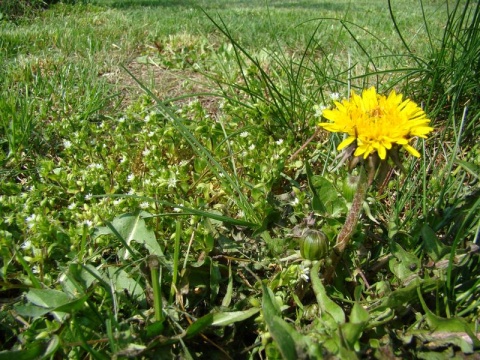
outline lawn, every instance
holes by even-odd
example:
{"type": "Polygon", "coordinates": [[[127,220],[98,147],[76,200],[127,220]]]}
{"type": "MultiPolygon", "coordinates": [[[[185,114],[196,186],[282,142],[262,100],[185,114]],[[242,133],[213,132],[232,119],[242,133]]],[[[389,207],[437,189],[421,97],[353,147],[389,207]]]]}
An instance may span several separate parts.
{"type": "Polygon", "coordinates": [[[480,50],[480,4],[467,0],[382,1],[246,0],[109,0],[69,1],[34,8],[7,0],[0,5],[0,286],[0,360],[49,358],[96,359],[125,358],[183,359],[476,358],[480,345],[480,195],[479,94],[480,50]]]}

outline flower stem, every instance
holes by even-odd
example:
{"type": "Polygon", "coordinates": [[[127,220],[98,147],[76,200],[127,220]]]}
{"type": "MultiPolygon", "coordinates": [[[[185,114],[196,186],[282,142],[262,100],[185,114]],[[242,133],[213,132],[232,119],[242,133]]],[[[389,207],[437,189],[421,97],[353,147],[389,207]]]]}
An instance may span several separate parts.
{"type": "Polygon", "coordinates": [[[162,268],[161,267],[158,257],[151,254],[147,259],[147,263],[150,270],[154,301],[155,320],[160,322],[164,320],[163,313],[163,305],[162,296],[160,288],[160,281],[162,268]]]}
{"type": "Polygon", "coordinates": [[[368,180],[363,167],[360,172],[356,190],[349,213],[348,213],[344,224],[340,232],[337,237],[336,243],[330,256],[330,261],[325,271],[324,279],[325,283],[331,283],[334,277],[336,268],[345,250],[348,245],[362,211],[362,206],[368,187],[368,180]]]}

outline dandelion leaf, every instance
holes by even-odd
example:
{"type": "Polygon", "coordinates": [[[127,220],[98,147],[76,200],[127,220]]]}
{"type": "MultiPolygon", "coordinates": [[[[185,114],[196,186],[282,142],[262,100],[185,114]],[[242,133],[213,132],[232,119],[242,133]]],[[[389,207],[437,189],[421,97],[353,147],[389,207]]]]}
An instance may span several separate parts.
{"type": "MultiPolygon", "coordinates": [[[[116,236],[129,249],[132,242],[136,242],[145,246],[151,256],[152,255],[163,256],[163,252],[159,244],[153,231],[147,227],[144,219],[151,216],[146,212],[140,211],[135,213],[128,213],[118,216],[111,222],[111,226],[101,227],[97,228],[95,232],[94,237],[111,234],[116,236]]],[[[122,257],[128,258],[130,253],[126,250],[122,257]]]]}

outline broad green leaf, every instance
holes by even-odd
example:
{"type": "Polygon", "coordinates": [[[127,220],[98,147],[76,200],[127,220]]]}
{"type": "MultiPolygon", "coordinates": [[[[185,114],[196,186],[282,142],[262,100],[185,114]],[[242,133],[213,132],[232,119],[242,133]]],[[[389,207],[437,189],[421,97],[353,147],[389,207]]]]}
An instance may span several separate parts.
{"type": "Polygon", "coordinates": [[[85,302],[88,298],[88,295],[85,295],[80,298],[72,300],[67,303],[54,308],[53,311],[56,312],[60,312],[71,313],[71,312],[79,310],[85,307],[85,302]]]}
{"type": "Polygon", "coordinates": [[[186,333],[186,337],[192,337],[200,333],[212,325],[214,319],[214,315],[210,313],[198,319],[187,328],[186,333]]]}
{"type": "Polygon", "coordinates": [[[434,279],[430,279],[424,280],[416,279],[407,286],[403,288],[400,288],[392,292],[385,298],[383,300],[382,304],[375,308],[375,311],[382,311],[388,309],[395,309],[405,305],[417,302],[418,298],[416,289],[420,287],[423,292],[427,292],[435,290],[439,285],[439,280],[434,279]]]}
{"type": "MultiPolygon", "coordinates": [[[[411,337],[412,335],[417,338],[423,343],[428,343],[429,351],[425,353],[423,358],[428,359],[431,355],[433,351],[447,348],[452,345],[457,347],[465,354],[472,354],[474,351],[474,347],[470,337],[466,334],[462,334],[455,332],[448,332],[425,330],[412,330],[414,331],[405,334],[402,338],[409,339],[408,343],[411,343],[411,337]]],[[[443,360],[446,357],[442,357],[443,360]]]]}
{"type": "Polygon", "coordinates": [[[73,299],[63,292],[50,289],[30,289],[26,296],[29,303],[22,305],[15,306],[17,312],[23,316],[27,316],[35,318],[42,316],[48,313],[52,313],[59,321],[63,321],[67,314],[83,308],[84,304],[89,295],[85,295],[80,298],[75,298],[73,299]]]}
{"type": "Polygon", "coordinates": [[[313,210],[327,216],[336,217],[346,213],[347,209],[345,199],[339,195],[339,191],[333,186],[331,182],[324,177],[316,175],[313,175],[310,167],[307,162],[306,169],[309,186],[313,194],[312,206],[313,210]]]}
{"type": "Polygon", "coordinates": [[[394,275],[402,281],[406,280],[413,275],[417,273],[421,266],[421,262],[413,253],[405,251],[398,243],[392,241],[390,245],[391,252],[394,256],[389,263],[390,269],[394,275]]]}
{"type": "Polygon", "coordinates": [[[353,307],[349,318],[349,322],[357,324],[363,324],[368,322],[369,320],[369,313],[360,303],[356,302],[355,303],[353,307]]]}
{"type": "Polygon", "coordinates": [[[308,184],[313,196],[312,199],[312,209],[316,212],[323,214],[327,212],[327,210],[325,206],[320,199],[316,188],[313,183],[313,178],[314,176],[309,163],[307,161],[306,166],[306,172],[307,176],[308,184]]]}
{"type": "Polygon", "coordinates": [[[128,291],[129,295],[137,299],[137,301],[143,300],[145,296],[145,292],[143,288],[136,279],[131,277],[127,272],[122,269],[117,269],[112,267],[108,267],[108,273],[109,277],[113,280],[114,287],[116,292],[121,293],[128,291]]]}
{"type": "Polygon", "coordinates": [[[347,342],[352,349],[360,338],[367,324],[369,319],[369,315],[367,311],[356,301],[353,307],[349,318],[349,322],[342,325],[341,330],[343,337],[347,342]]]}
{"type": "Polygon", "coordinates": [[[27,300],[33,304],[41,307],[53,309],[65,304],[66,304],[72,300],[68,295],[63,292],[55,290],[49,289],[30,289],[26,296],[27,300]]]}
{"type": "Polygon", "coordinates": [[[354,323],[349,322],[341,325],[339,331],[341,332],[343,341],[344,341],[348,344],[348,348],[350,349],[354,348],[354,347],[356,343],[360,338],[364,329],[365,329],[365,325],[364,324],[354,323]]]}
{"type": "Polygon", "coordinates": [[[476,348],[480,347],[480,340],[476,336],[469,323],[462,318],[457,317],[445,318],[438,316],[431,311],[428,307],[423,298],[422,293],[420,287],[417,290],[418,297],[425,313],[425,317],[430,330],[430,331],[435,332],[443,332],[451,334],[454,333],[463,333],[469,336],[473,344],[476,348]]]}
{"type": "Polygon", "coordinates": [[[50,308],[41,307],[30,303],[28,303],[24,305],[15,305],[14,308],[17,313],[22,316],[27,317],[37,318],[42,316],[50,312],[50,308]]]}
{"type": "Polygon", "coordinates": [[[290,325],[283,320],[280,316],[280,311],[276,302],[272,291],[266,285],[262,283],[263,296],[262,301],[262,308],[264,317],[269,331],[284,359],[289,360],[295,360],[306,355],[304,353],[306,346],[305,338],[290,325]]]}
{"type": "Polygon", "coordinates": [[[227,312],[213,313],[213,321],[211,325],[216,326],[226,326],[238,322],[245,320],[258,313],[261,310],[258,308],[253,308],[243,311],[227,312]]]}
{"type": "Polygon", "coordinates": [[[41,356],[45,359],[50,357],[54,355],[57,350],[60,346],[60,340],[59,336],[55,335],[53,335],[43,355],[41,356]]]}
{"type": "Polygon", "coordinates": [[[41,358],[41,356],[44,350],[45,346],[42,342],[34,342],[29,344],[27,348],[23,350],[9,351],[0,351],[0,360],[30,360],[37,359],[41,358]]]}
{"type": "Polygon", "coordinates": [[[67,293],[70,297],[74,297],[85,293],[95,281],[106,281],[103,276],[95,267],[90,264],[85,265],[76,263],[71,263],[67,271],[60,276],[60,282],[62,286],[63,291],[67,293]]]}
{"type": "MultiPolygon", "coordinates": [[[[163,252],[158,242],[152,229],[147,228],[144,218],[151,215],[141,210],[140,212],[123,214],[114,219],[111,223],[112,226],[116,231],[108,227],[100,227],[96,229],[94,236],[95,238],[102,235],[112,234],[116,236],[115,231],[121,236],[127,245],[130,246],[131,242],[134,241],[145,246],[151,255],[163,256],[163,252]]],[[[129,258],[129,253],[125,251],[124,258],[129,258]]]]}
{"type": "Polygon", "coordinates": [[[450,252],[449,247],[443,245],[438,239],[434,231],[426,223],[422,227],[421,232],[423,243],[424,249],[433,261],[438,261],[444,257],[444,256],[450,252]]]}
{"type": "MultiPolygon", "coordinates": [[[[342,308],[332,300],[328,296],[326,292],[325,288],[322,283],[318,276],[319,271],[321,262],[316,262],[311,270],[311,277],[312,287],[319,305],[320,310],[322,318],[328,322],[328,317],[324,316],[327,314],[332,317],[336,324],[341,324],[345,323],[345,314],[342,308]]],[[[336,328],[335,324],[331,324],[332,328],[336,328]]]]}

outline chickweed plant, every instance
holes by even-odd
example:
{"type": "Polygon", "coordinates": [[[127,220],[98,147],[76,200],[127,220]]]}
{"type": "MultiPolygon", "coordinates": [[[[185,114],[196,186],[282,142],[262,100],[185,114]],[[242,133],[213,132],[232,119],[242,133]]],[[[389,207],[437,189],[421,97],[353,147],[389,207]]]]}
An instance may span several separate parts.
{"type": "Polygon", "coordinates": [[[95,5],[56,5],[25,23],[0,22],[3,85],[0,103],[0,210],[0,359],[23,358],[119,359],[124,358],[318,359],[472,357],[479,350],[480,254],[478,107],[479,4],[468,0],[453,2],[407,2],[419,11],[407,17],[395,2],[373,4],[363,19],[354,14],[363,4],[338,1],[338,13],[328,4],[323,9],[329,16],[315,14],[318,2],[271,1],[261,6],[242,1],[232,5],[208,0],[202,11],[185,2],[99,2],[95,5]],[[178,13],[195,22],[193,28],[160,35],[143,24],[155,9],[178,31],[178,13]],[[270,40],[257,47],[242,32],[238,13],[258,20],[257,28],[274,30],[258,37],[270,40]],[[166,78],[145,79],[145,75],[159,70],[184,75],[180,86],[168,97],[166,78]],[[286,32],[276,30],[299,13],[303,18],[286,32]],[[133,84],[144,93],[136,96],[126,93],[133,84]],[[21,45],[34,38],[29,54],[21,45]],[[387,27],[380,31],[374,26],[380,22],[387,27]],[[184,89],[202,89],[193,95],[184,89]]]}

